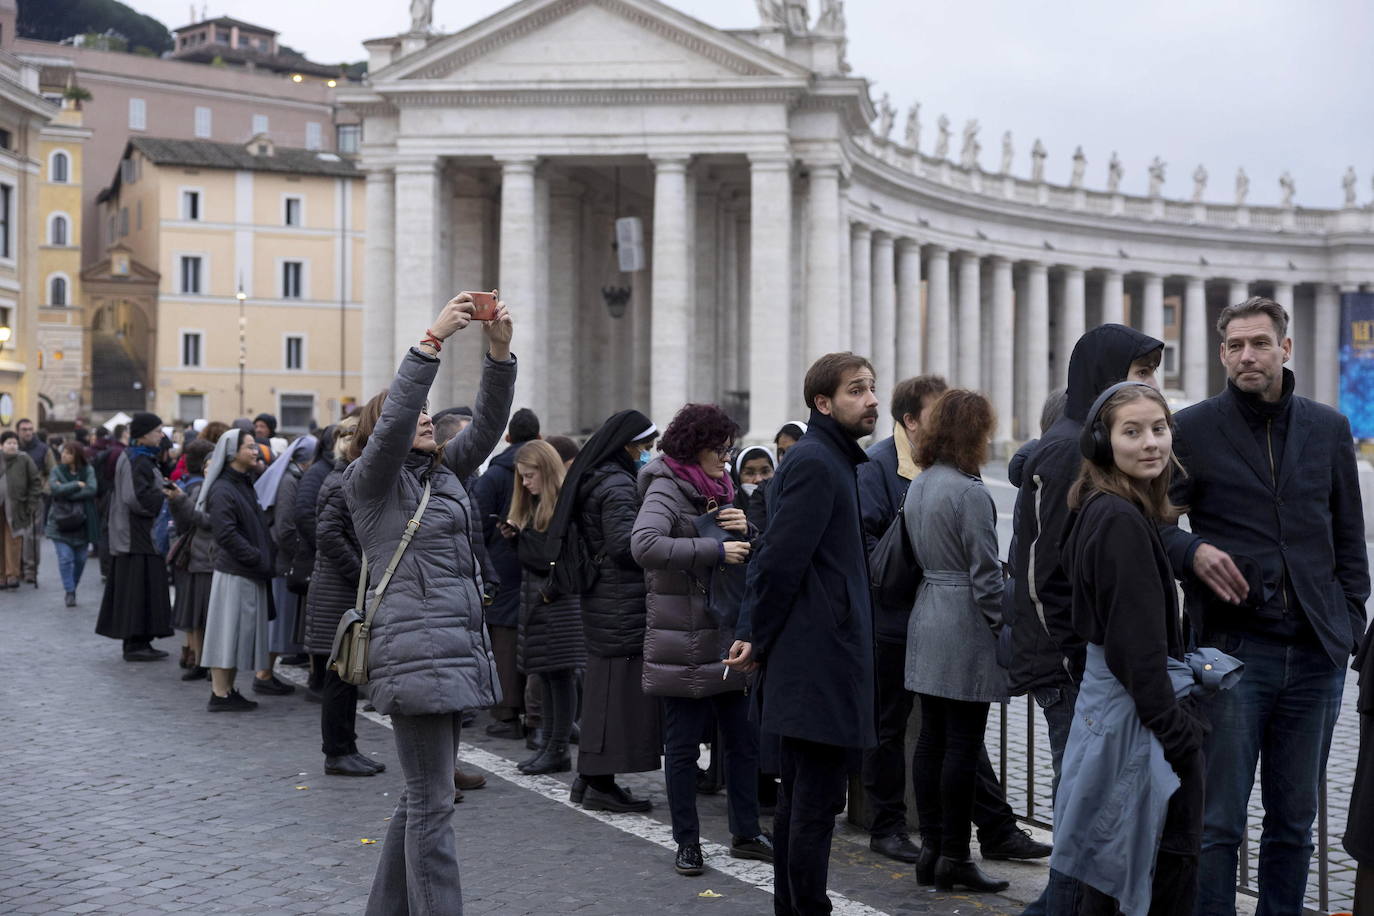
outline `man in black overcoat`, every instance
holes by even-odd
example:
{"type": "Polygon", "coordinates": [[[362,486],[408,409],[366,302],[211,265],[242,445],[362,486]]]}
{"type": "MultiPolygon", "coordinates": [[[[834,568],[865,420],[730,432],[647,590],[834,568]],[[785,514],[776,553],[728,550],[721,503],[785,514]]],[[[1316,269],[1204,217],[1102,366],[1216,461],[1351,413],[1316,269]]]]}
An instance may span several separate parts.
{"type": "Polygon", "coordinates": [[[830,913],[826,884],[834,820],[845,806],[847,773],[859,750],[876,745],[872,609],[855,469],[868,459],[856,441],[874,432],[879,408],[873,367],[865,358],[847,352],[823,356],[806,372],[804,398],[812,412],[807,431],[780,466],[770,488],[770,522],[756,557],[750,562],[739,630],[753,637],[734,645],[725,664],[745,670],[761,669],[757,691],[761,731],[780,737],[780,789],[774,824],[775,915],[830,913]]]}

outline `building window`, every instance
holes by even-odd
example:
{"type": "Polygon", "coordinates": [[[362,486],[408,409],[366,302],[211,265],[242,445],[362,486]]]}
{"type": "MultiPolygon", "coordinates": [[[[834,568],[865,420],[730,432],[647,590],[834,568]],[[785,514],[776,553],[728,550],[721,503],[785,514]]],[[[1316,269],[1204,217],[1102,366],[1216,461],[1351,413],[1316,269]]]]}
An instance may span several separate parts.
{"type": "Polygon", "coordinates": [[[303,433],[308,432],[314,409],[314,396],[310,394],[280,394],[278,415],[280,419],[280,430],[289,433],[303,433]]]}
{"type": "Polygon", "coordinates": [[[50,181],[57,183],[66,183],[70,181],[70,158],[66,152],[57,151],[52,154],[50,166],[50,181]]]}
{"type": "Polygon", "coordinates": [[[119,211],[119,235],[121,238],[129,235],[129,212],[126,206],[119,211]]]}
{"type": "Polygon", "coordinates": [[[303,206],[302,199],[298,197],[288,197],[284,199],[284,225],[290,227],[298,227],[302,225],[302,208],[303,206]]]}
{"type": "Polygon", "coordinates": [[[197,221],[201,219],[200,200],[200,192],[192,190],[184,190],[182,193],[182,219],[189,221],[197,221]]]}
{"type": "Polygon", "coordinates": [[[1163,308],[1163,319],[1165,327],[1175,327],[1177,319],[1176,317],[1177,311],[1176,306],[1167,303],[1163,308]]]}
{"type": "Polygon", "coordinates": [[[1162,366],[1162,372],[1167,377],[1177,373],[1177,345],[1169,342],[1164,348],[1162,366]]]}
{"type": "Polygon", "coordinates": [[[184,423],[188,423],[195,420],[204,418],[206,415],[204,394],[192,394],[178,393],[178,419],[184,423]]]}
{"type": "Polygon", "coordinates": [[[321,125],[317,122],[306,122],[305,145],[307,150],[320,150],[322,143],[322,138],[321,125]]]}
{"type": "Polygon", "coordinates": [[[269,132],[269,119],[267,115],[253,115],[252,120],[252,134],[255,136],[261,134],[265,134],[269,132]]]}
{"type": "Polygon", "coordinates": [[[146,103],[144,99],[140,98],[131,98],[129,101],[129,120],[128,127],[132,130],[146,130],[147,125],[146,110],[146,103]]]}
{"type": "Polygon", "coordinates": [[[12,210],[13,186],[6,184],[0,183],[0,256],[7,259],[12,257],[11,233],[12,219],[12,210]]]}
{"type": "Polygon", "coordinates": [[[282,298],[302,298],[303,280],[303,263],[298,261],[284,261],[282,265],[282,298]]]}
{"type": "Polygon", "coordinates": [[[291,371],[304,370],[304,336],[290,335],[285,338],[285,369],[291,371]]]}
{"type": "Polygon", "coordinates": [[[362,130],[361,125],[338,125],[336,129],[336,145],[338,153],[355,154],[359,151],[362,130]]]}
{"type": "Polygon", "coordinates": [[[64,306],[68,305],[68,286],[66,278],[61,276],[53,276],[49,282],[49,305],[56,306],[64,306]]]}
{"type": "Polygon", "coordinates": [[[202,258],[198,256],[182,256],[180,260],[181,280],[180,291],[184,294],[200,294],[202,290],[202,258]]]}
{"type": "Polygon", "coordinates": [[[194,133],[197,138],[210,138],[212,135],[212,109],[208,107],[203,107],[199,106],[195,108],[194,121],[194,133]]]}
{"type": "MultiPolygon", "coordinates": [[[[200,332],[181,332],[181,366],[188,368],[200,367],[202,363],[202,336],[200,332]]],[[[192,414],[192,419],[200,414],[192,414]]]]}
{"type": "Polygon", "coordinates": [[[52,246],[66,246],[68,243],[68,231],[69,227],[67,217],[59,214],[53,216],[51,220],[50,227],[49,241],[52,246]]]}

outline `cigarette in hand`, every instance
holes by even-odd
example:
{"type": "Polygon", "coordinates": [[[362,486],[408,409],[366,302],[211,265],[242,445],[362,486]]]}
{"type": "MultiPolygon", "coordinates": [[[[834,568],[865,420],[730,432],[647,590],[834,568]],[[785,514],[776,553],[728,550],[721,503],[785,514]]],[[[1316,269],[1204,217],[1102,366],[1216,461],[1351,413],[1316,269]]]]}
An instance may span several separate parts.
{"type": "Polygon", "coordinates": [[[730,670],[728,667],[724,667],[723,670],[722,679],[723,681],[728,679],[728,675],[730,670]]]}

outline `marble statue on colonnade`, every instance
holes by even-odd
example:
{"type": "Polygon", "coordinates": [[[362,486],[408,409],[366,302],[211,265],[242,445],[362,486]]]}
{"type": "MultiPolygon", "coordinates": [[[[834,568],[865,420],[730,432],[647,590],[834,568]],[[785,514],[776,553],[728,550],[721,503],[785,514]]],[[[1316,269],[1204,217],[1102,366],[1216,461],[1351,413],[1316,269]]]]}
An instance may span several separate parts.
{"type": "Polygon", "coordinates": [[[1157,155],[1152,161],[1148,169],[1149,181],[1149,196],[1154,199],[1162,194],[1162,187],[1165,182],[1165,175],[1166,163],[1157,155]]]}
{"type": "Polygon", "coordinates": [[[919,145],[921,129],[919,114],[921,105],[918,101],[909,108],[905,128],[905,145],[914,151],[919,151],[919,145]]]}
{"type": "Polygon", "coordinates": [[[433,0],[411,0],[410,4],[411,26],[409,31],[413,34],[426,34],[431,31],[433,12],[433,0]]]}
{"type": "Polygon", "coordinates": [[[896,112],[888,93],[884,93],[878,106],[879,122],[877,133],[879,137],[885,140],[889,139],[894,127],[896,112]]]}
{"type": "Polygon", "coordinates": [[[1108,166],[1107,188],[1109,192],[1115,193],[1119,192],[1121,182],[1124,175],[1124,170],[1118,156],[1117,152],[1113,151],[1110,158],[1108,166]]]}
{"type": "Polygon", "coordinates": [[[755,0],[762,27],[782,27],[785,23],[784,14],[779,0],[755,0]]]}
{"type": "Polygon", "coordinates": [[[1032,171],[1031,180],[1036,183],[1043,183],[1045,174],[1045,166],[1048,154],[1040,138],[1036,138],[1031,151],[1032,165],[1032,171]]]}
{"type": "Polygon", "coordinates": [[[1357,193],[1356,189],[1358,178],[1353,166],[1349,166],[1342,180],[1342,184],[1344,192],[1344,206],[1347,208],[1352,208],[1356,206],[1356,199],[1357,193]]]}
{"type": "Polygon", "coordinates": [[[1281,199],[1281,206],[1285,208],[1291,208],[1294,206],[1295,182],[1289,171],[1284,171],[1279,179],[1279,184],[1282,192],[1281,199]]]}
{"type": "Polygon", "coordinates": [[[977,135],[980,126],[977,119],[970,119],[966,124],[963,131],[960,166],[966,169],[975,169],[980,167],[978,161],[982,146],[977,142],[977,135]]]}
{"type": "Polygon", "coordinates": [[[815,28],[816,32],[824,35],[843,36],[846,30],[845,18],[843,8],[843,0],[821,0],[820,13],[815,28]]]}
{"type": "Polygon", "coordinates": [[[1199,164],[1193,175],[1194,186],[1193,191],[1192,201],[1197,202],[1202,202],[1204,198],[1205,189],[1208,179],[1208,173],[1204,165],[1199,164]]]}
{"type": "Polygon", "coordinates": [[[1075,189],[1082,188],[1086,170],[1086,158],[1081,145],[1076,147],[1073,159],[1073,164],[1070,182],[1070,186],[1075,189]]]}
{"type": "Polygon", "coordinates": [[[1003,175],[1009,175],[1011,172],[1014,152],[1013,145],[1012,132],[1009,130],[1003,134],[1002,143],[1001,161],[999,173],[1003,175]]]}
{"type": "Polygon", "coordinates": [[[950,137],[950,123],[949,119],[946,115],[942,114],[938,120],[937,125],[938,130],[937,141],[934,152],[934,158],[941,160],[946,159],[949,151],[950,137]]]}
{"type": "Polygon", "coordinates": [[[1250,180],[1243,167],[1238,168],[1235,184],[1235,202],[1238,207],[1245,205],[1250,187],[1250,180]]]}
{"type": "Polygon", "coordinates": [[[793,35],[805,35],[808,31],[808,15],[807,0],[783,0],[784,6],[786,28],[793,35]]]}

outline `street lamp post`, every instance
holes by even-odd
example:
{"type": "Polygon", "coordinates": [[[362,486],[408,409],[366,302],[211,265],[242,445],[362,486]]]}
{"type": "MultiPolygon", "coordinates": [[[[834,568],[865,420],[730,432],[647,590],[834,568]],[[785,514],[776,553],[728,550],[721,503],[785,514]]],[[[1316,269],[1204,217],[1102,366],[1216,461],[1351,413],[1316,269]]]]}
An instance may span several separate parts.
{"type": "Polygon", "coordinates": [[[246,410],[245,403],[246,396],[245,389],[246,355],[246,324],[245,309],[246,295],[240,283],[236,296],[239,307],[239,355],[238,359],[239,371],[239,415],[243,416],[246,410]]]}

